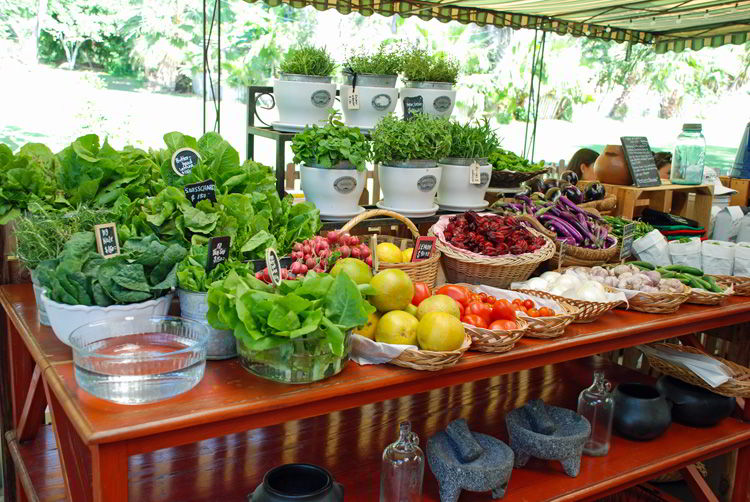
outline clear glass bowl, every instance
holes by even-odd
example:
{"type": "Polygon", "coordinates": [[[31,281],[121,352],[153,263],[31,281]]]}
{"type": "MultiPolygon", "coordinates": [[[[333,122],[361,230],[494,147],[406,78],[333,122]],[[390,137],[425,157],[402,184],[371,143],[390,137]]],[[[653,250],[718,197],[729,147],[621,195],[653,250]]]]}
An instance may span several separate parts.
{"type": "Polygon", "coordinates": [[[128,316],[89,323],[74,330],[69,339],[72,348],[76,380],[79,386],[96,397],[121,404],[140,404],[156,402],[184,393],[198,384],[204,376],[208,330],[202,323],[177,317],[164,316],[146,317],[128,316]]]}
{"type": "Polygon", "coordinates": [[[243,367],[256,376],[279,382],[292,384],[313,382],[325,379],[340,373],[348,361],[351,347],[351,340],[350,333],[346,333],[344,343],[344,351],[341,357],[333,355],[325,338],[318,337],[302,337],[292,340],[288,343],[268,350],[256,351],[249,349],[239,338],[237,342],[237,348],[240,361],[243,367]]]}

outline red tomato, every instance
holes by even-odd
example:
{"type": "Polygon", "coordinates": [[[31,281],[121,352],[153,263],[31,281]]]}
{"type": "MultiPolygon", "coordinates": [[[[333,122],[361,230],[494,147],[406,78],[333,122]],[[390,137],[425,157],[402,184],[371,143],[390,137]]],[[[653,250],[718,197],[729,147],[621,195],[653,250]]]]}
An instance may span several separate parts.
{"type": "Polygon", "coordinates": [[[528,299],[527,299],[523,301],[523,304],[525,308],[530,309],[534,308],[534,303],[532,300],[528,299]]]}
{"type": "Polygon", "coordinates": [[[464,305],[458,302],[456,302],[457,305],[460,311],[460,316],[462,319],[465,313],[465,309],[464,305]]]}
{"type": "Polygon", "coordinates": [[[418,306],[423,300],[431,296],[430,290],[427,284],[422,282],[414,282],[414,294],[412,298],[411,302],[414,306],[418,306]]]}
{"type": "Polygon", "coordinates": [[[513,321],[509,320],[498,320],[489,325],[489,329],[494,330],[509,330],[517,328],[517,323],[513,321]]]}
{"type": "Polygon", "coordinates": [[[462,286],[452,285],[446,285],[437,290],[436,294],[441,294],[449,296],[459,303],[466,307],[469,302],[469,292],[466,288],[462,286]]]}
{"type": "Polygon", "coordinates": [[[467,314],[461,319],[463,323],[470,324],[477,327],[484,328],[488,328],[487,322],[481,317],[477,315],[473,314],[467,314]]]}
{"type": "Polygon", "coordinates": [[[467,315],[472,314],[477,315],[483,318],[487,323],[491,322],[492,311],[492,307],[489,305],[480,301],[475,301],[466,306],[466,311],[467,315]]]}
{"type": "Polygon", "coordinates": [[[486,303],[488,299],[488,295],[486,293],[482,292],[478,294],[481,301],[486,303]]]}
{"type": "Polygon", "coordinates": [[[515,309],[508,304],[497,301],[492,308],[491,318],[493,321],[504,320],[509,320],[514,321],[516,318],[515,309]]]}
{"type": "Polygon", "coordinates": [[[528,308],[527,314],[531,317],[535,318],[540,316],[539,312],[538,310],[534,308],[530,308],[529,310],[528,308]]]}
{"type": "Polygon", "coordinates": [[[540,317],[554,316],[555,314],[553,310],[549,308],[545,307],[540,307],[539,312],[540,317]]]}
{"type": "Polygon", "coordinates": [[[501,298],[499,299],[497,299],[495,303],[499,303],[510,306],[511,305],[509,301],[505,299],[501,298]]]}
{"type": "Polygon", "coordinates": [[[517,305],[521,305],[524,303],[519,299],[517,298],[512,301],[512,304],[517,305]]]}

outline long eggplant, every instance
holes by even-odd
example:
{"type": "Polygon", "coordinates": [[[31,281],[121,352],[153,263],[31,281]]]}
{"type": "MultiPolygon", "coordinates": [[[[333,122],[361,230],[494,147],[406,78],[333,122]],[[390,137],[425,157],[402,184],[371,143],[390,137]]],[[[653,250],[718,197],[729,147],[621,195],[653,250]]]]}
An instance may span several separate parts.
{"type": "Polygon", "coordinates": [[[562,229],[557,232],[562,233],[561,237],[571,237],[577,241],[582,241],[583,237],[579,231],[567,222],[561,218],[549,214],[545,214],[540,217],[540,221],[547,223],[548,222],[552,224],[557,228],[562,229]]]}

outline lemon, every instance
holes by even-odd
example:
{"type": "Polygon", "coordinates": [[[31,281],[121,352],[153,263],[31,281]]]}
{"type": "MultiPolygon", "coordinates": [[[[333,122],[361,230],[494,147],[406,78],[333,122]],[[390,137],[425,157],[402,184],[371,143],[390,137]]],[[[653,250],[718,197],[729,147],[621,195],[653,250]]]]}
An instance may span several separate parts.
{"type": "Polygon", "coordinates": [[[423,317],[419,322],[417,329],[417,337],[420,348],[424,350],[439,351],[450,351],[459,349],[462,345],[465,337],[465,330],[463,325],[460,320],[450,314],[443,312],[430,312],[423,317]]]}
{"type": "Polygon", "coordinates": [[[369,339],[374,340],[375,336],[376,327],[379,321],[380,315],[376,312],[372,312],[374,313],[369,314],[368,319],[365,325],[353,330],[354,333],[369,339]]]}
{"type": "Polygon", "coordinates": [[[460,320],[460,310],[456,301],[452,297],[445,295],[439,294],[427,298],[420,303],[418,308],[417,317],[421,319],[431,312],[445,312],[460,320]]]}
{"type": "Polygon", "coordinates": [[[376,255],[380,263],[401,263],[403,260],[402,252],[394,243],[384,242],[377,245],[376,251],[376,255]]]}
{"type": "Polygon", "coordinates": [[[418,311],[417,306],[414,305],[410,303],[410,304],[405,307],[404,311],[416,317],[418,317],[417,315],[418,311]]]}
{"type": "Polygon", "coordinates": [[[377,342],[406,345],[417,345],[417,328],[419,321],[412,315],[400,310],[395,310],[383,315],[376,327],[375,334],[375,339],[377,342]]]}
{"type": "Polygon", "coordinates": [[[402,251],[402,261],[406,263],[411,262],[412,256],[414,249],[412,248],[408,248],[402,251]]]}
{"type": "Polygon", "coordinates": [[[412,281],[404,271],[394,268],[384,270],[375,275],[370,284],[378,293],[369,297],[369,302],[382,312],[386,312],[394,310],[401,310],[405,308],[409,305],[414,294],[414,287],[412,281]]]}

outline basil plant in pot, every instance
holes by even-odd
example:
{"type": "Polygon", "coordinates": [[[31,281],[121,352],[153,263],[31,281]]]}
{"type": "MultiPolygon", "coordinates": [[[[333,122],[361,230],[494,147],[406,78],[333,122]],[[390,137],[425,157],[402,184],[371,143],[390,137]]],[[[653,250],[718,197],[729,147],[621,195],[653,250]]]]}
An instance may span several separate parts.
{"type": "Polygon", "coordinates": [[[331,80],[336,66],[332,57],[325,48],[317,48],[308,44],[291,49],[286,53],[280,66],[280,74],[278,79],[274,80],[274,95],[279,111],[279,121],[273,124],[274,129],[289,132],[298,132],[307,125],[316,124],[325,121],[336,96],[336,86],[331,80]]]}
{"type": "Polygon", "coordinates": [[[366,185],[366,164],[372,156],[370,143],[357,127],[348,127],[338,120],[335,114],[331,114],[328,123],[323,127],[315,125],[306,128],[294,137],[291,146],[294,156],[294,162],[300,164],[301,187],[307,200],[315,204],[320,211],[321,217],[352,217],[365,210],[357,205],[366,185]]]}
{"type": "Polygon", "coordinates": [[[459,68],[459,62],[444,54],[431,54],[424,49],[414,47],[404,54],[402,69],[405,87],[400,90],[402,100],[422,98],[422,111],[427,114],[449,118],[455,105],[456,91],[453,87],[458,78],[459,68]]]}
{"type": "Polygon", "coordinates": [[[345,82],[341,86],[341,99],[344,121],[347,125],[357,127],[367,131],[373,129],[379,120],[383,117],[394,111],[398,100],[398,91],[395,87],[397,78],[402,66],[403,52],[400,46],[382,43],[375,53],[367,53],[362,49],[349,55],[345,63],[342,73],[345,82]],[[349,98],[356,94],[356,102],[349,98]]]}
{"type": "Polygon", "coordinates": [[[437,201],[442,209],[463,211],[473,209],[482,209],[489,204],[483,199],[489,186],[492,170],[492,166],[488,161],[489,154],[499,148],[500,140],[487,119],[481,122],[477,121],[464,124],[452,122],[450,126],[451,140],[451,147],[449,153],[440,162],[442,169],[442,175],[437,194],[437,201]]]}
{"type": "Polygon", "coordinates": [[[423,114],[417,114],[407,121],[400,120],[393,115],[389,115],[379,122],[372,134],[373,146],[373,160],[379,164],[379,177],[384,199],[378,203],[378,207],[393,210],[408,216],[427,216],[435,213],[439,207],[433,201],[441,179],[442,168],[436,161],[450,153],[451,143],[450,124],[448,120],[423,114]]]}

